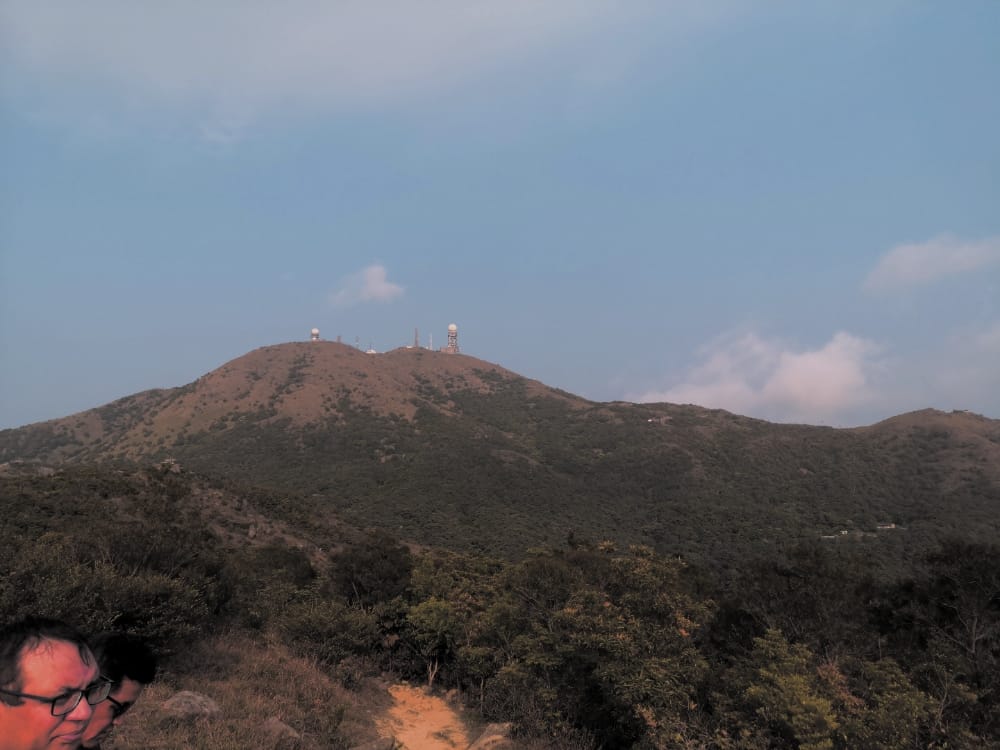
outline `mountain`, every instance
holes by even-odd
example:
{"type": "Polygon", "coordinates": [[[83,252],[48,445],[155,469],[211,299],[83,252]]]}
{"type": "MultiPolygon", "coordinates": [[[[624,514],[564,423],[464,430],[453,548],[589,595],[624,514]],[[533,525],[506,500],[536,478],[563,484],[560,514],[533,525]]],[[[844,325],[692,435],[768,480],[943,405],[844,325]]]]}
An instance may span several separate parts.
{"type": "MultiPolygon", "coordinates": [[[[498,382],[524,379],[498,366],[462,355],[446,355],[428,350],[402,348],[376,357],[346,345],[332,342],[308,342],[263,347],[234,360],[181,388],[148,390],[92,410],[12,431],[19,436],[0,449],[8,459],[28,456],[49,461],[119,458],[142,458],[206,432],[225,431],[247,423],[266,425],[281,422],[291,427],[304,427],[343,417],[345,411],[366,411],[375,416],[412,420],[420,407],[449,412],[441,396],[456,389],[490,393],[498,382]]],[[[531,393],[554,392],[538,383],[528,382],[531,393]]]]}
{"type": "Polygon", "coordinates": [[[1000,422],[964,412],[919,411],[856,430],[777,424],[693,406],[590,402],[470,356],[404,348],[377,355],[332,342],[284,343],[255,350],[179,388],[143,392],[69,417],[0,432],[0,461],[31,461],[50,465],[97,462],[155,462],[170,458],[200,472],[297,494],[360,526],[380,526],[416,542],[518,556],[529,546],[582,538],[644,544],[725,567],[757,552],[764,554],[827,536],[828,543],[877,546],[891,558],[916,554],[949,534],[986,542],[1000,537],[1000,422]]]}

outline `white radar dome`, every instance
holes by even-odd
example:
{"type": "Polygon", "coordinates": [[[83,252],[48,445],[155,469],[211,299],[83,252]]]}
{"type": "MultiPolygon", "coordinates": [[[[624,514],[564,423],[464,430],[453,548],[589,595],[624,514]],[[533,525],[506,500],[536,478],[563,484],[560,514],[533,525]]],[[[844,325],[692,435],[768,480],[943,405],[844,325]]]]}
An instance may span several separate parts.
{"type": "Polygon", "coordinates": [[[457,331],[457,325],[455,324],[450,324],[448,327],[448,331],[454,332],[457,331]]]}

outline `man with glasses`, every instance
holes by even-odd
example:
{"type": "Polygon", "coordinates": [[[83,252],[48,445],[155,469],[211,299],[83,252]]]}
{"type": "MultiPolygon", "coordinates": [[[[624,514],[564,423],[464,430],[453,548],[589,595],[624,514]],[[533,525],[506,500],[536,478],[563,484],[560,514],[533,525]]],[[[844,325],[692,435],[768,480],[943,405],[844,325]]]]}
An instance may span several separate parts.
{"type": "Polygon", "coordinates": [[[40,618],[29,618],[0,628],[0,750],[68,750],[78,748],[95,705],[107,699],[111,684],[100,678],[95,658],[81,634],[73,628],[59,621],[40,618]]]}
{"type": "Polygon", "coordinates": [[[157,667],[156,658],[147,644],[138,638],[121,633],[106,633],[92,640],[91,645],[103,678],[109,681],[111,689],[106,701],[96,705],[82,738],[82,747],[88,750],[99,750],[100,744],[121,721],[123,716],[137,700],[145,687],[155,679],[157,667]]]}

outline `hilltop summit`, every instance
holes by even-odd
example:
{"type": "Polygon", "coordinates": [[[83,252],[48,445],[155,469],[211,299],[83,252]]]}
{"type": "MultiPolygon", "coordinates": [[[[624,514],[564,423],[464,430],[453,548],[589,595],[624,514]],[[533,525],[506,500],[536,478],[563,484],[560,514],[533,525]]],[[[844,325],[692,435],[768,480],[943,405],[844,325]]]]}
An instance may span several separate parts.
{"type": "Polygon", "coordinates": [[[549,388],[496,365],[464,354],[448,354],[420,348],[402,347],[383,354],[371,354],[338,342],[310,341],[264,346],[230,361],[185,386],[144,391],[74,415],[4,432],[8,440],[0,440],[0,456],[5,460],[29,458],[51,461],[110,458],[139,459],[160,453],[203,432],[222,432],[242,424],[281,424],[297,427],[325,423],[349,410],[362,410],[378,417],[399,417],[411,421],[419,408],[430,408],[446,414],[453,409],[447,394],[459,390],[487,395],[495,391],[500,383],[522,382],[527,393],[542,394],[583,404],[587,402],[549,388]]]}
{"type": "Polygon", "coordinates": [[[875,537],[880,528],[906,529],[909,543],[939,537],[942,529],[960,526],[974,539],[1000,536],[1000,422],[965,413],[915,412],[863,428],[847,429],[777,424],[696,406],[590,402],[468,355],[404,348],[372,355],[340,343],[314,341],[266,346],[231,361],[182,387],[142,392],[72,416],[0,433],[0,462],[18,460],[49,464],[114,461],[155,462],[173,458],[194,471],[311,497],[359,527],[380,526],[417,542],[506,553],[575,536],[648,544],[659,550],[709,556],[721,563],[750,547],[785,547],[803,539],[875,537]]]}

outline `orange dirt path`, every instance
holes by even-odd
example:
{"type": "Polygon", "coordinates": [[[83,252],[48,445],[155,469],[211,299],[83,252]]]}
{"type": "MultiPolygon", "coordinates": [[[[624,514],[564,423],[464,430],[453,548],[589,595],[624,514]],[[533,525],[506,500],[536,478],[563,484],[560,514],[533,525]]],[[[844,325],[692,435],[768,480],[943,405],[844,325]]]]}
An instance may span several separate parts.
{"type": "Polygon", "coordinates": [[[390,686],[389,691],[395,703],[377,723],[380,733],[386,736],[392,735],[407,750],[451,750],[467,748],[471,742],[467,735],[465,726],[457,712],[441,698],[425,693],[423,689],[401,684],[390,686]]]}

